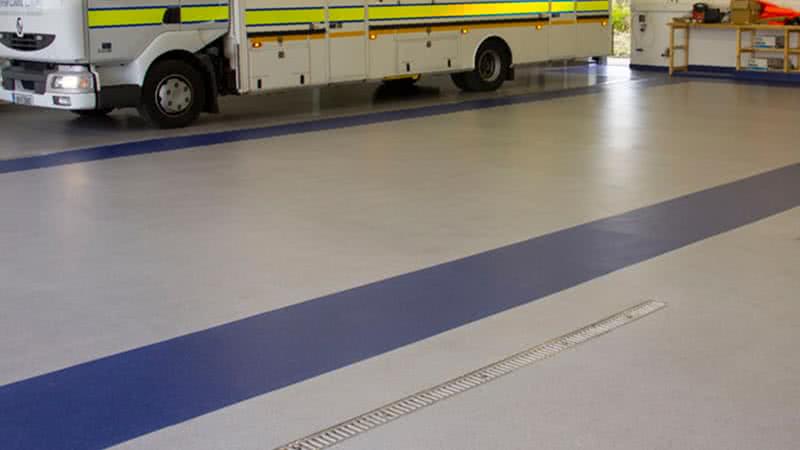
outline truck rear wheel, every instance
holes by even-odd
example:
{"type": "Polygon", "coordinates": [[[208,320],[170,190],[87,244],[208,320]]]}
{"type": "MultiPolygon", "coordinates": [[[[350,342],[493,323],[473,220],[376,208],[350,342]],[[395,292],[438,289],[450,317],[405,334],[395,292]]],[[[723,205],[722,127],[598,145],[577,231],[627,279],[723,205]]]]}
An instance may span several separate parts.
{"type": "Polygon", "coordinates": [[[190,124],[196,120],[203,108],[205,100],[205,88],[202,74],[192,65],[180,60],[165,60],[155,64],[149,71],[144,82],[140,104],[138,108],[140,115],[153,125],[160,128],[180,128],[190,124]]]}
{"type": "Polygon", "coordinates": [[[502,43],[496,40],[488,40],[481,45],[476,54],[475,67],[472,71],[452,74],[451,77],[456,86],[465,91],[492,91],[498,89],[507,78],[511,61],[507,50],[502,43]]]}

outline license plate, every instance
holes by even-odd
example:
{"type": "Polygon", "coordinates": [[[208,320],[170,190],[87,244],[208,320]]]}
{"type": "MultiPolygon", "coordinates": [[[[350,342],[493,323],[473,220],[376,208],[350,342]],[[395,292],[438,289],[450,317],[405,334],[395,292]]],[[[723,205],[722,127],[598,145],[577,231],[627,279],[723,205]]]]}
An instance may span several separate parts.
{"type": "Polygon", "coordinates": [[[13,96],[14,103],[16,104],[29,106],[33,104],[33,96],[31,95],[21,94],[15,93],[13,96]]]}

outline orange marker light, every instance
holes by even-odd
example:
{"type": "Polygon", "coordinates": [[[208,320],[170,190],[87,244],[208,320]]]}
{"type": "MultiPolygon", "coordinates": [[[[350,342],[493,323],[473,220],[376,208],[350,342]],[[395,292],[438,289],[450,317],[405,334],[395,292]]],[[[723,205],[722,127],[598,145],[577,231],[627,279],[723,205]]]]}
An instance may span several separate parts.
{"type": "Polygon", "coordinates": [[[255,48],[260,48],[262,47],[262,43],[259,41],[255,41],[252,43],[252,47],[255,48]]]}
{"type": "Polygon", "coordinates": [[[461,31],[462,34],[467,34],[469,30],[466,28],[462,28],[461,31]]]}
{"type": "Polygon", "coordinates": [[[375,40],[377,37],[377,35],[373,33],[370,33],[369,38],[371,40],[375,40]]]}

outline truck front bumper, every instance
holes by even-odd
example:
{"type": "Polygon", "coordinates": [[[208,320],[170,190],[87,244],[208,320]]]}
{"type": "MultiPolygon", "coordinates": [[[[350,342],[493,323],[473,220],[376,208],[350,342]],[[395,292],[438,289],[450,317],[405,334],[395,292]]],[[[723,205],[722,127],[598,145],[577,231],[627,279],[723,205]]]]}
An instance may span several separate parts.
{"type": "Polygon", "coordinates": [[[0,89],[0,99],[7,102],[30,106],[53,108],[71,110],[91,110],[96,108],[97,101],[97,97],[95,93],[80,93],[76,94],[62,93],[47,93],[41,94],[25,91],[11,91],[4,89],[0,89]]]}
{"type": "Polygon", "coordinates": [[[90,72],[89,67],[77,65],[70,66],[18,61],[4,64],[0,72],[0,100],[21,105],[73,110],[95,109],[98,103],[95,89],[96,83],[94,74],[90,72]]]}

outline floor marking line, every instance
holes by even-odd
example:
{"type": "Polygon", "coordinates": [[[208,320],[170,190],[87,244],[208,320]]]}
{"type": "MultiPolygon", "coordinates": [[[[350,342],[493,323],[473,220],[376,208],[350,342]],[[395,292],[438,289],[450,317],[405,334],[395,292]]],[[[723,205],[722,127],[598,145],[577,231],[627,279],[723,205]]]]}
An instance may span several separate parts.
{"type": "Polygon", "coordinates": [[[274,450],[302,450],[311,447],[317,449],[329,448],[351,438],[365,433],[373,429],[487,383],[579,345],[649,315],[666,307],[666,303],[651,300],[639,304],[584,327],[530,348],[471,372],[380,407],[279,447],[274,450]],[[379,418],[386,420],[377,424],[371,419],[379,418]],[[318,441],[326,442],[321,446],[315,445],[318,441]],[[401,412],[395,412],[399,408],[401,412]]]}
{"type": "Polygon", "coordinates": [[[669,200],[400,275],[251,316],[0,386],[0,439],[3,449],[91,450],[109,447],[189,420],[432,337],[540,299],[724,233],[800,206],[800,162],[669,200]]]}
{"type": "MultiPolygon", "coordinates": [[[[207,146],[315,132],[442,115],[461,112],[601,93],[618,87],[620,83],[607,82],[584,87],[460,101],[394,110],[335,117],[329,117],[285,124],[179,136],[157,138],[89,147],[10,159],[0,159],[0,174],[19,172],[96,161],[190,149],[207,146]]],[[[633,87],[645,88],[684,82],[679,80],[645,78],[626,80],[633,87]]]]}

